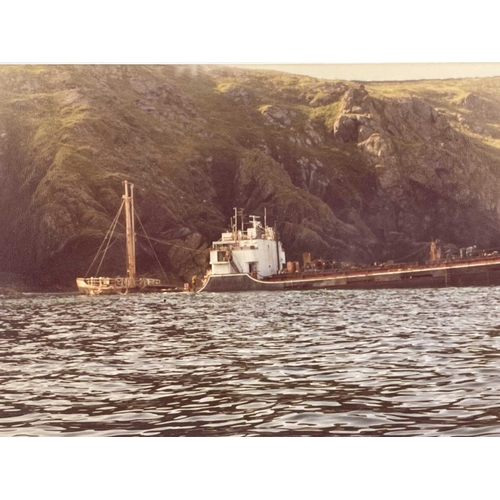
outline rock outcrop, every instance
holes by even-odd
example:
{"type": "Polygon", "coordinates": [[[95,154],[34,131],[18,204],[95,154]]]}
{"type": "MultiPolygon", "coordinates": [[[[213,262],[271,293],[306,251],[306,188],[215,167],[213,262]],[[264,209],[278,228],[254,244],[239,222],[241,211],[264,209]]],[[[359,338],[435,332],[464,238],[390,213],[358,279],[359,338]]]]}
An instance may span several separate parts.
{"type": "MultiPolygon", "coordinates": [[[[144,231],[153,239],[138,236],[139,270],[155,276],[164,271],[171,280],[181,283],[206,270],[208,245],[226,228],[234,206],[242,207],[247,214],[262,214],[266,207],[269,222],[277,224],[289,258],[298,261],[305,250],[326,259],[366,263],[415,256],[432,237],[456,247],[474,244],[489,249],[500,247],[500,78],[457,80],[446,90],[446,82],[422,82],[360,84],[317,80],[293,75],[219,67],[133,66],[0,66],[0,226],[0,271],[24,276],[28,282],[44,285],[73,284],[75,276],[85,274],[121,202],[122,180],[134,181],[137,189],[136,204],[144,231]],[[162,263],[162,272],[149,243],[162,263]]],[[[122,274],[124,258],[120,236],[100,273],[122,274]]]]}

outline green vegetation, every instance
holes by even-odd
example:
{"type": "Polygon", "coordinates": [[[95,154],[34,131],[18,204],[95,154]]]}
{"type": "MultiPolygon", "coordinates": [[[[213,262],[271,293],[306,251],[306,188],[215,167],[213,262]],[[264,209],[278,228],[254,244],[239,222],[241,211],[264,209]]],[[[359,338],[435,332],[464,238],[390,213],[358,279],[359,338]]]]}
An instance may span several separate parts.
{"type": "MultiPolygon", "coordinates": [[[[500,196],[500,78],[368,83],[364,87],[379,111],[357,111],[392,148],[391,155],[371,152],[353,132],[345,141],[334,137],[334,126],[345,112],[346,92],[360,84],[327,81],[296,75],[222,67],[118,66],[0,66],[0,162],[3,169],[0,202],[0,272],[16,272],[36,281],[72,284],[75,276],[84,273],[120,203],[123,179],[136,184],[138,212],[149,234],[161,242],[154,245],[171,276],[183,277],[190,273],[202,274],[207,245],[224,229],[234,206],[238,205],[253,213],[267,207],[283,220],[288,254],[298,256],[310,240],[317,251],[335,258],[377,260],[385,257],[385,235],[400,230],[416,241],[438,234],[458,243],[461,231],[480,235],[474,238],[493,245],[500,237],[496,205],[500,196]],[[439,125],[401,107],[408,96],[428,104],[446,121],[439,125]],[[459,211],[464,207],[477,207],[464,218],[459,211]],[[424,178],[433,185],[423,187],[424,178]]],[[[158,275],[159,269],[150,254],[139,258],[139,270],[158,275]]],[[[107,272],[122,272],[119,258],[109,264],[107,272]]]]}
{"type": "Polygon", "coordinates": [[[340,101],[322,107],[314,108],[310,111],[310,115],[312,119],[316,120],[320,120],[324,123],[328,130],[333,130],[336,121],[341,113],[342,105],[340,101]]]}

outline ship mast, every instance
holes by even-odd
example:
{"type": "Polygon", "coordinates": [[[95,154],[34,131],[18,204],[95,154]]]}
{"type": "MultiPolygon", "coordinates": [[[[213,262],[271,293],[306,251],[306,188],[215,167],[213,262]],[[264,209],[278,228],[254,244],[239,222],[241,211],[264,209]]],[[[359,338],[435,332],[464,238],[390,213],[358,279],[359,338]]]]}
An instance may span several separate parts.
{"type": "Polygon", "coordinates": [[[124,180],[125,194],[124,193],[125,208],[126,238],[126,261],[127,277],[135,279],[136,275],[135,239],[135,234],[134,221],[135,217],[134,212],[134,206],[133,193],[134,185],[124,180]]]}

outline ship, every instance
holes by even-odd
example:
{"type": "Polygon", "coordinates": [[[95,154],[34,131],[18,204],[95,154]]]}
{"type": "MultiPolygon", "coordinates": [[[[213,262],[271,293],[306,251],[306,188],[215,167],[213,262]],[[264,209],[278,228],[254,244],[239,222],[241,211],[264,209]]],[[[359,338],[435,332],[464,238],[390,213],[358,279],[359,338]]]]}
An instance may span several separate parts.
{"type": "Polygon", "coordinates": [[[311,260],[309,253],[304,254],[302,263],[286,261],[285,253],[278,237],[276,228],[268,227],[265,219],[263,225],[257,216],[251,216],[251,227],[244,229],[242,210],[234,209],[235,213],[231,220],[231,230],[222,233],[221,238],[213,243],[210,252],[210,268],[203,280],[199,292],[279,291],[284,290],[410,288],[426,288],[500,285],[500,255],[496,252],[489,254],[479,251],[474,247],[461,249],[460,255],[441,258],[440,248],[435,241],[428,243],[429,258],[424,264],[414,263],[396,263],[392,262],[369,266],[351,266],[341,269],[334,269],[332,263],[319,259],[311,260]]]}
{"type": "Polygon", "coordinates": [[[98,295],[161,292],[177,291],[177,287],[166,284],[162,279],[137,276],[136,265],[136,244],[134,194],[134,184],[124,180],[124,194],[122,198],[122,203],[89,269],[88,273],[99,256],[101,257],[100,263],[97,269],[97,274],[111,243],[112,237],[122,211],[124,211],[125,218],[126,276],[122,277],[92,277],[76,278],[76,282],[79,292],[89,295],[98,295]]]}

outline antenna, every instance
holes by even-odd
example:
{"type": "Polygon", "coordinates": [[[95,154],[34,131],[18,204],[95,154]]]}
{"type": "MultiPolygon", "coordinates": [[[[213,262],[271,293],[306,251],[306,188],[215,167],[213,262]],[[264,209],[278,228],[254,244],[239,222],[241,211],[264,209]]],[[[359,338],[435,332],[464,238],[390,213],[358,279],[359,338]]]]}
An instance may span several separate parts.
{"type": "Polygon", "coordinates": [[[249,216],[252,220],[252,227],[255,228],[256,228],[258,223],[258,219],[260,219],[260,216],[253,215],[249,215],[249,216]]]}
{"type": "Polygon", "coordinates": [[[232,221],[233,240],[236,241],[237,239],[237,235],[238,215],[238,211],[237,207],[234,207],[234,219],[233,217],[231,223],[232,221]]]}

